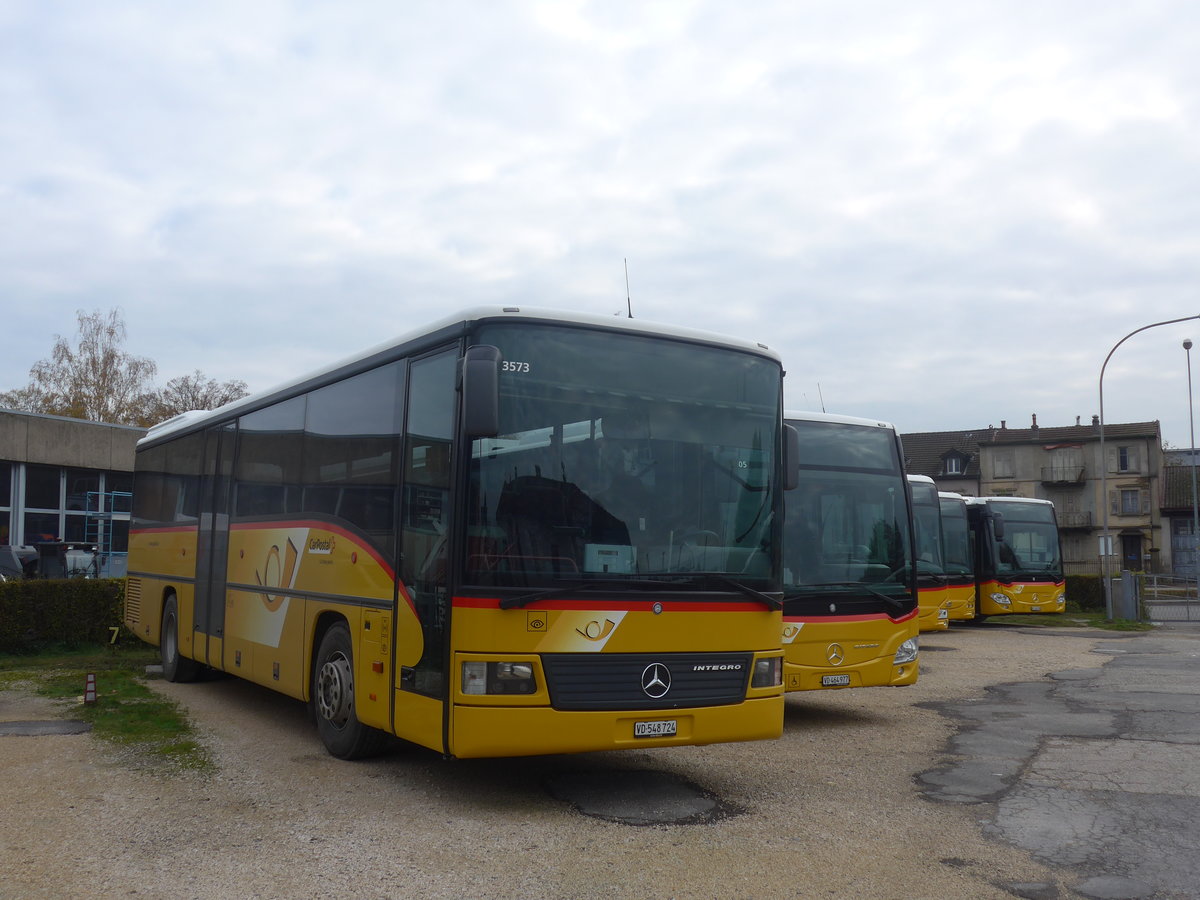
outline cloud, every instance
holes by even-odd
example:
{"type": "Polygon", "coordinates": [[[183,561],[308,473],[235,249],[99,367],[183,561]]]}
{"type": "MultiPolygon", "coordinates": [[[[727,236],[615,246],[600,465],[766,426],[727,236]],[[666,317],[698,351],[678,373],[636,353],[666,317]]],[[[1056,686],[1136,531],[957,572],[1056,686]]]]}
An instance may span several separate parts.
{"type": "MultiPolygon", "coordinates": [[[[1191,313],[1197,280],[1197,64],[1189,38],[1197,13],[1181,2],[1142,8],[1088,4],[756,4],[752,10],[700,0],[663,4],[568,2],[357,4],[349,8],[285,1],[192,7],[121,1],[99,7],[9,3],[0,22],[0,254],[11,318],[0,352],[0,386],[17,386],[81,308],[124,307],[132,352],[154,356],[165,378],[199,368],[217,379],[243,378],[258,390],[455,309],[480,303],[517,303],[623,313],[627,259],[634,315],[765,340],[786,356],[791,393],[814,398],[818,381],[830,410],[892,419],[908,430],[958,429],[1000,419],[1065,424],[1096,411],[1098,369],[1113,343],[1136,326],[1191,313]]],[[[1186,442],[1186,385],[1177,356],[1186,325],[1149,331],[1122,348],[1106,377],[1106,420],[1160,419],[1175,444],[1186,442]]]]}

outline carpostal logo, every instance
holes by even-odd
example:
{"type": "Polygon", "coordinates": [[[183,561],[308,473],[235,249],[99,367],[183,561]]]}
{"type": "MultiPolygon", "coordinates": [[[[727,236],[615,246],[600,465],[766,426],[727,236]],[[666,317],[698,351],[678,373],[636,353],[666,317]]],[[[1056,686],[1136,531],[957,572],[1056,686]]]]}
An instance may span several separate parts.
{"type": "Polygon", "coordinates": [[[327,536],[313,536],[309,538],[306,548],[308,554],[327,555],[332,554],[336,544],[335,538],[332,534],[327,536]]]}

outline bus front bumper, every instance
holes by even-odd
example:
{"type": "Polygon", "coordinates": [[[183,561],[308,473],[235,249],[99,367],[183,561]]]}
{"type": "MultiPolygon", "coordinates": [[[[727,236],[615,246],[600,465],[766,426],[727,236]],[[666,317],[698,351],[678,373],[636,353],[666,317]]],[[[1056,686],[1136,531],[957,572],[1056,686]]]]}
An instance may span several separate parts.
{"type": "Polygon", "coordinates": [[[548,707],[454,706],[449,753],[461,758],[522,756],[705,744],[779,738],[783,731],[783,693],[771,697],[751,699],[729,706],[643,711],[559,711],[548,707]],[[655,735],[673,727],[674,735],[655,735]],[[646,732],[649,736],[635,737],[635,730],[646,732]]]}

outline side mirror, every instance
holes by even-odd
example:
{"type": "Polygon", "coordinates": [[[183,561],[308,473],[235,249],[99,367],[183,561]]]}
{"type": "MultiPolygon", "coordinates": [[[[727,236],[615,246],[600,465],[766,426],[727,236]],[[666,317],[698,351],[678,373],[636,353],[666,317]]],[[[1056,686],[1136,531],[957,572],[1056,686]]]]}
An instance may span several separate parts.
{"type": "Polygon", "coordinates": [[[993,536],[998,541],[1003,541],[1005,536],[1005,525],[1003,515],[995,511],[992,516],[993,536]]]}
{"type": "Polygon", "coordinates": [[[468,347],[460,365],[460,388],[462,395],[464,430],[467,438],[496,437],[499,433],[499,375],[502,356],[499,348],[489,345],[477,345],[468,347]]]}
{"type": "Polygon", "coordinates": [[[798,431],[795,427],[785,424],[783,433],[784,443],[784,490],[794,490],[800,484],[800,440],[798,431]]]}

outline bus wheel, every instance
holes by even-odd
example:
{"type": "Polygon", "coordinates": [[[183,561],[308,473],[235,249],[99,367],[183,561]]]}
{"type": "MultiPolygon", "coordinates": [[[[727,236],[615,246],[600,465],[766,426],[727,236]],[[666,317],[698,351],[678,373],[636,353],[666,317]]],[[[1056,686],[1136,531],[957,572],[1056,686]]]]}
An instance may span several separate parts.
{"type": "Polygon", "coordinates": [[[173,593],[168,595],[164,607],[160,640],[160,656],[164,680],[172,682],[189,682],[196,680],[201,667],[193,660],[182,657],[179,651],[179,627],[178,606],[177,597],[173,593]]]}
{"type": "Polygon", "coordinates": [[[355,710],[352,647],[349,629],[343,621],[328,628],[323,637],[315,660],[311,696],[318,732],[329,753],[341,759],[354,759],[373,755],[381,749],[386,736],[381,732],[358,721],[355,710]]]}

